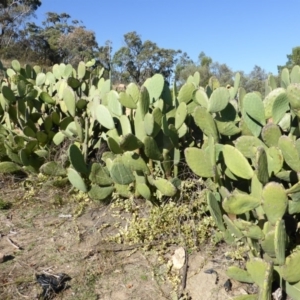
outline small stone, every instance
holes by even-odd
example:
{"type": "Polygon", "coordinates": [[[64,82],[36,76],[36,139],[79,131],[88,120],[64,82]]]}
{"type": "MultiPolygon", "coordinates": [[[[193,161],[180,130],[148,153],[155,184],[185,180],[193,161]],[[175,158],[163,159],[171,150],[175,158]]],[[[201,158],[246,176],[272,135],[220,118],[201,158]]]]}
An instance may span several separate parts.
{"type": "Polygon", "coordinates": [[[3,263],[5,260],[5,255],[4,254],[0,252],[0,263],[3,263]]]}
{"type": "Polygon", "coordinates": [[[179,270],[180,269],[184,266],[186,257],[184,248],[183,247],[179,247],[181,248],[176,249],[173,256],[172,257],[173,266],[174,268],[179,270]]]}

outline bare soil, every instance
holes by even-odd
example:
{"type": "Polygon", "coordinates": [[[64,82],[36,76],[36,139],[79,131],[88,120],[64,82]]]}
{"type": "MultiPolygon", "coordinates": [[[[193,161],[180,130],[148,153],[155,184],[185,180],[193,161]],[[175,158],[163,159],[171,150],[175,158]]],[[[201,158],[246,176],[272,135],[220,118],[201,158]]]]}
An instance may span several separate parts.
{"type": "Polygon", "coordinates": [[[0,265],[0,299],[4,300],[19,299],[40,299],[42,289],[36,280],[36,274],[51,274],[66,273],[73,279],[68,282],[68,287],[54,297],[57,299],[100,299],[105,300],[172,299],[212,300],[216,299],[225,300],[230,299],[234,296],[256,292],[253,285],[242,284],[232,281],[232,288],[227,292],[223,285],[228,279],[225,272],[226,267],[234,262],[225,258],[228,247],[223,244],[216,247],[208,244],[200,246],[199,251],[187,252],[186,265],[179,271],[171,270],[168,262],[179,245],[173,245],[167,248],[163,254],[155,248],[144,250],[141,245],[122,245],[106,241],[107,237],[117,233],[118,228],[103,224],[112,224],[121,221],[114,216],[109,204],[69,201],[64,191],[47,188],[40,192],[32,191],[20,183],[13,183],[0,179],[0,199],[12,202],[12,208],[0,210],[0,253],[6,256],[5,260],[0,265]],[[216,273],[209,274],[204,272],[212,268],[216,273]],[[33,195],[28,198],[28,191],[33,195]],[[57,198],[58,193],[61,197],[57,198]]]}

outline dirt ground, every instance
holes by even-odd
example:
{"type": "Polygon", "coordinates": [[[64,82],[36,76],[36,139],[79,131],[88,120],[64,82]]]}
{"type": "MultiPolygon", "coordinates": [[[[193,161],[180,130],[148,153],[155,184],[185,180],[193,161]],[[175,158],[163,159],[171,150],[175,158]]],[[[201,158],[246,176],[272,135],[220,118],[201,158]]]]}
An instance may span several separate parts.
{"type": "Polygon", "coordinates": [[[106,224],[112,224],[117,221],[109,205],[90,202],[82,204],[66,201],[61,198],[54,198],[55,190],[47,189],[37,197],[32,190],[32,197],[24,196],[24,188],[19,185],[13,185],[8,189],[5,182],[2,183],[0,198],[5,201],[9,200],[13,202],[12,208],[0,210],[0,254],[5,254],[5,260],[0,265],[0,299],[4,300],[19,299],[40,299],[42,289],[36,280],[36,274],[52,274],[65,273],[72,278],[64,290],[56,295],[54,299],[87,299],[118,300],[159,299],[223,300],[232,299],[234,295],[252,294],[256,288],[252,285],[242,284],[232,281],[232,288],[227,292],[223,285],[228,279],[225,272],[226,267],[234,262],[225,258],[225,254],[228,249],[224,243],[217,247],[208,244],[200,246],[199,251],[186,252],[185,265],[179,270],[171,269],[169,262],[179,245],[173,245],[167,248],[163,254],[154,248],[146,250],[141,248],[142,245],[121,245],[107,241],[107,236],[117,234],[117,229],[106,224]],[[217,272],[211,274],[204,272],[211,269],[217,272]]]}

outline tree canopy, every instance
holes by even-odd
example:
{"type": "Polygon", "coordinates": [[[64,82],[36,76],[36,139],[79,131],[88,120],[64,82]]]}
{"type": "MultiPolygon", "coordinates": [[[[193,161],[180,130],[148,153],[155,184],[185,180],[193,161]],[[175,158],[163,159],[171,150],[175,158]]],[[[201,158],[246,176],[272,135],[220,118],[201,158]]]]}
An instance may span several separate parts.
{"type": "Polygon", "coordinates": [[[0,3],[0,48],[8,45],[12,40],[12,38],[16,38],[18,34],[18,30],[20,25],[29,17],[34,13],[41,4],[41,0],[1,0],[0,3]]]}
{"type": "Polygon", "coordinates": [[[172,74],[179,55],[182,51],[177,50],[161,48],[154,42],[147,40],[143,42],[137,32],[133,31],[124,35],[125,46],[121,47],[113,56],[113,62],[117,71],[120,76],[119,81],[125,81],[132,80],[139,84],[146,80],[149,77],[157,73],[162,74],[165,78],[169,79],[172,74]]]}

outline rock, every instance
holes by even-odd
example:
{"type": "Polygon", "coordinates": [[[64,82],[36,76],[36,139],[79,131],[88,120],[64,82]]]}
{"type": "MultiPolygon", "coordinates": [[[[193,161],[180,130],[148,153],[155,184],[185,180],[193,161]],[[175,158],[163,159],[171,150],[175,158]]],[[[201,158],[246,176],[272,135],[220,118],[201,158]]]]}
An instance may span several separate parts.
{"type": "Polygon", "coordinates": [[[174,268],[179,270],[180,269],[184,266],[186,258],[185,251],[183,247],[179,247],[181,248],[176,249],[173,256],[172,257],[173,266],[174,268]]]}

